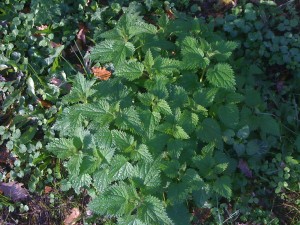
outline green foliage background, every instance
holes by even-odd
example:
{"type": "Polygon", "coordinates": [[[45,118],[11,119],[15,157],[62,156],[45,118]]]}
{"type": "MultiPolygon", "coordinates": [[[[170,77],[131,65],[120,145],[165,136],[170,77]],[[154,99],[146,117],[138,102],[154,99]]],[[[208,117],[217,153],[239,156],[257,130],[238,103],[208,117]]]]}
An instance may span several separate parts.
{"type": "MultiPolygon", "coordinates": [[[[91,198],[87,207],[94,213],[93,217],[82,219],[87,224],[97,220],[118,224],[198,224],[202,222],[223,223],[232,221],[280,224],[279,216],[271,212],[273,199],[289,200],[290,193],[299,193],[299,153],[300,149],[299,118],[299,55],[300,51],[297,6],[289,3],[279,7],[272,1],[263,1],[259,4],[242,2],[221,17],[198,17],[200,8],[189,1],[175,1],[168,4],[161,1],[110,1],[105,5],[99,2],[71,1],[7,1],[1,3],[0,50],[1,78],[2,110],[0,131],[1,145],[14,159],[8,171],[1,171],[1,181],[6,182],[10,180],[27,181],[25,185],[31,192],[42,193],[45,185],[55,186],[69,194],[79,195],[85,190],[91,198]],[[101,66],[112,72],[112,77],[106,81],[100,81],[93,77],[92,66],[101,66]],[[87,44],[78,47],[78,33],[83,23],[90,30],[86,34],[87,44]],[[209,220],[204,221],[200,211],[209,209],[209,220]],[[176,19],[169,18],[164,10],[172,10],[176,19]],[[49,25],[47,29],[40,31],[36,27],[45,24],[49,25]],[[53,42],[63,44],[53,48],[53,42]],[[76,63],[81,64],[80,72],[76,67],[76,63]]],[[[3,210],[9,205],[13,211],[13,204],[2,203],[3,210]]],[[[295,222],[300,216],[296,214],[290,221],[295,222]]],[[[291,203],[297,208],[299,204],[299,199],[291,203]]]]}

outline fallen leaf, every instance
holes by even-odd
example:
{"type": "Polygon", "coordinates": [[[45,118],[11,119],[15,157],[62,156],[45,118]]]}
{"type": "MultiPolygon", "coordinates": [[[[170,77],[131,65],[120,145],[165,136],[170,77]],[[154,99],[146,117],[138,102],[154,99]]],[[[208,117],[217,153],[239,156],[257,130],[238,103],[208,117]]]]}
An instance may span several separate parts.
{"type": "Polygon", "coordinates": [[[22,187],[23,185],[22,183],[18,183],[14,181],[12,182],[7,183],[1,182],[0,185],[0,189],[4,194],[5,196],[10,197],[14,202],[26,199],[28,196],[29,198],[29,193],[26,189],[22,187]]]}
{"type": "Polygon", "coordinates": [[[47,194],[51,192],[52,191],[52,187],[48,186],[45,186],[44,190],[45,194],[47,194]]]}
{"type": "Polygon", "coordinates": [[[92,70],[93,73],[95,77],[96,77],[101,80],[108,80],[110,78],[111,74],[111,72],[107,70],[105,69],[107,68],[97,67],[93,67],[92,70]]]}
{"type": "Polygon", "coordinates": [[[168,18],[174,20],[175,18],[175,16],[171,9],[170,10],[166,10],[166,15],[167,13],[168,18]]]}
{"type": "Polygon", "coordinates": [[[75,223],[78,219],[79,218],[81,213],[80,212],[78,208],[74,208],[70,211],[72,212],[66,217],[64,221],[64,225],[70,225],[75,224],[75,223]]]}
{"type": "Polygon", "coordinates": [[[51,107],[52,105],[52,103],[51,102],[46,100],[39,99],[37,100],[41,105],[42,107],[47,109],[51,107]]]}
{"type": "Polygon", "coordinates": [[[50,41],[50,44],[52,48],[57,48],[61,46],[63,44],[52,42],[54,41],[50,41]]]}

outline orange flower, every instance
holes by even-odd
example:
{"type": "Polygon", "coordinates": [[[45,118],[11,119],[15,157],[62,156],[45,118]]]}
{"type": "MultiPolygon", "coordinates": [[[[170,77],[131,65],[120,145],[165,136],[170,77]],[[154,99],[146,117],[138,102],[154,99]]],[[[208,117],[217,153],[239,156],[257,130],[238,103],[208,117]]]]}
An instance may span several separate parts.
{"type": "Polygon", "coordinates": [[[92,70],[93,73],[95,77],[96,77],[101,80],[108,80],[110,78],[111,74],[111,72],[107,70],[105,69],[107,68],[97,67],[93,67],[92,70]]]}

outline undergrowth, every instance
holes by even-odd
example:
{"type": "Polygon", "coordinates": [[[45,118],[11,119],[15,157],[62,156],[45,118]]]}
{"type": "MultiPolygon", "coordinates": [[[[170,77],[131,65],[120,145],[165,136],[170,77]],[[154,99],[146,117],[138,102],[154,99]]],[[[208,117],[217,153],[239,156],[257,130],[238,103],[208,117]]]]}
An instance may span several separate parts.
{"type": "Polygon", "coordinates": [[[299,207],[299,154],[300,148],[299,119],[299,38],[297,2],[277,3],[270,0],[252,3],[219,1],[209,7],[206,2],[186,1],[163,2],[158,0],[137,2],[121,1],[41,1],[6,1],[1,6],[0,22],[1,121],[0,190],[1,222],[21,224],[51,224],[55,221],[66,224],[67,218],[85,224],[242,224],[297,224],[300,220],[299,207]],[[72,208],[81,211],[80,215],[70,214],[72,208]],[[32,211],[42,211],[39,215],[29,216],[32,211]]]}

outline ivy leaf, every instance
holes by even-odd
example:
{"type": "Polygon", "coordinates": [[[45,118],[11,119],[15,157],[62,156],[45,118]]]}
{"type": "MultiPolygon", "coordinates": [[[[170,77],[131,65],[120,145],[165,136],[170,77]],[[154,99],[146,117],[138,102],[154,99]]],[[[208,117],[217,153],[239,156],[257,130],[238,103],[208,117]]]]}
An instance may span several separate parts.
{"type": "Polygon", "coordinates": [[[226,176],[222,176],[215,181],[213,185],[213,190],[219,194],[220,195],[226,198],[230,198],[232,194],[231,184],[231,180],[230,177],[226,176]]]}
{"type": "Polygon", "coordinates": [[[234,73],[230,65],[225,63],[220,63],[218,64],[217,64],[213,67],[208,69],[206,75],[207,78],[209,82],[213,85],[217,87],[226,88],[224,89],[234,90],[236,82],[235,81],[234,73]]]}
{"type": "Polygon", "coordinates": [[[132,81],[142,76],[144,68],[143,64],[142,64],[138,62],[131,61],[129,62],[123,62],[121,63],[117,66],[114,74],[119,77],[125,78],[126,79],[130,81],[132,81]]]}
{"type": "Polygon", "coordinates": [[[171,225],[174,224],[168,216],[162,202],[157,198],[152,196],[146,196],[141,205],[138,209],[138,217],[139,219],[147,224],[167,225],[171,225]]]}
{"type": "Polygon", "coordinates": [[[91,52],[90,58],[94,61],[102,63],[111,62],[117,67],[120,63],[125,61],[125,59],[133,55],[135,49],[132,43],[118,40],[106,40],[98,44],[97,44],[91,52]]]}

